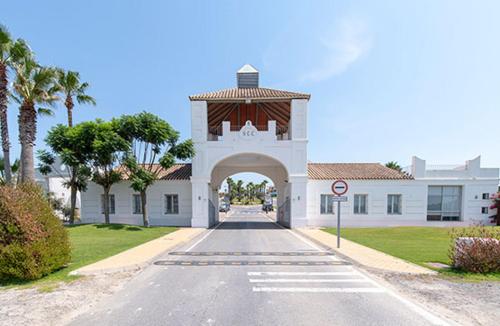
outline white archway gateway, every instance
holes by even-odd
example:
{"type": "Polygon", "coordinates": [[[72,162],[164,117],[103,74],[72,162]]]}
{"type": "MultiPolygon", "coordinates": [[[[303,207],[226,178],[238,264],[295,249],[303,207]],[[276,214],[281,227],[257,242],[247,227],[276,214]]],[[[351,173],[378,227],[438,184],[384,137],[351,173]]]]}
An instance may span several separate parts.
{"type": "Polygon", "coordinates": [[[284,208],[279,217],[280,222],[289,227],[305,226],[307,222],[307,105],[310,95],[298,93],[259,88],[257,72],[251,67],[245,67],[238,74],[238,88],[191,96],[191,107],[192,137],[196,153],[192,163],[192,216],[191,225],[195,227],[210,227],[217,222],[217,212],[218,190],[221,183],[226,177],[239,172],[255,172],[268,176],[274,182],[279,194],[278,205],[284,208]]]}

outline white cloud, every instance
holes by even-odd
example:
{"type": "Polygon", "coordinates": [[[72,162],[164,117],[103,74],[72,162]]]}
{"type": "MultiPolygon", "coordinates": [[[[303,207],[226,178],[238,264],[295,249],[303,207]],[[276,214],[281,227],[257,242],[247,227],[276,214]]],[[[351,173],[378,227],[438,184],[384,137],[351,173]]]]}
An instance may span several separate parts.
{"type": "Polygon", "coordinates": [[[353,64],[370,51],[372,44],[372,38],[367,28],[366,24],[362,21],[354,19],[342,19],[330,34],[324,36],[319,39],[320,43],[320,50],[323,55],[318,59],[318,64],[313,67],[308,72],[303,74],[301,80],[315,82],[322,81],[330,78],[335,75],[341,74],[353,64]]]}

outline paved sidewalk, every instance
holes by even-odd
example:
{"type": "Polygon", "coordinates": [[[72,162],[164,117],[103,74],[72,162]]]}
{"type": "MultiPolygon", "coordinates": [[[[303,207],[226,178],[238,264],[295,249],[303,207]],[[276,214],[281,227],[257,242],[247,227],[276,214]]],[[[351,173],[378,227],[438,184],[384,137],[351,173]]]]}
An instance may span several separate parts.
{"type": "Polygon", "coordinates": [[[178,230],[159,238],[150,241],[125,251],[92,264],[85,266],[70,273],[72,275],[90,275],[102,273],[110,273],[136,270],[144,267],[162,253],[170,249],[189,241],[207,229],[202,228],[182,228],[178,230]]]}
{"type": "Polygon", "coordinates": [[[417,274],[436,274],[436,272],[431,270],[384,253],[353,242],[345,239],[341,237],[341,248],[337,249],[337,238],[336,236],[318,229],[300,228],[297,231],[317,241],[342,255],[347,257],[364,266],[385,271],[402,273],[417,274]]]}

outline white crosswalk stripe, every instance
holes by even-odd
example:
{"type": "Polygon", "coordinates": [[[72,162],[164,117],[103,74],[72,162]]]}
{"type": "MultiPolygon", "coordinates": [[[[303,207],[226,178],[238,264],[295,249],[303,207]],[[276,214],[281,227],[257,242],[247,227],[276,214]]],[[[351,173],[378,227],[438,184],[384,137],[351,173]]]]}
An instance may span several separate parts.
{"type": "Polygon", "coordinates": [[[307,272],[301,271],[293,272],[263,271],[247,272],[249,279],[249,283],[253,285],[252,292],[272,292],[295,293],[380,293],[386,291],[379,286],[374,281],[362,274],[352,269],[349,271],[327,272],[319,271],[307,272]],[[338,285],[332,288],[333,283],[338,285]]]}

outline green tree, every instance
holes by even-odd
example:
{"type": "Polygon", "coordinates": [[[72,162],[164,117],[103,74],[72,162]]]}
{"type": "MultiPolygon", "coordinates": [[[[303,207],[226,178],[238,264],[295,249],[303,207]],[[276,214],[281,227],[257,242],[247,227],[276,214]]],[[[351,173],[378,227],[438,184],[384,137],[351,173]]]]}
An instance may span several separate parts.
{"type": "Polygon", "coordinates": [[[58,76],[57,80],[58,90],[62,93],[62,97],[64,100],[64,104],[67,110],[68,126],[73,127],[73,118],[74,98],[80,104],[90,104],[95,106],[96,102],[94,98],[90,96],[86,93],[89,86],[88,82],[81,82],[79,73],[72,71],[65,71],[61,69],[58,69],[58,76]]]}
{"type": "MultiPolygon", "coordinates": [[[[4,159],[1,155],[0,158],[0,185],[5,185],[9,183],[7,180],[4,165],[4,159]]],[[[11,181],[13,181],[18,171],[20,163],[18,159],[17,158],[11,166],[10,165],[11,177],[11,181]]]]}
{"type": "Polygon", "coordinates": [[[24,41],[20,39],[14,41],[5,26],[0,25],[0,129],[2,142],[3,160],[3,166],[4,182],[8,184],[12,183],[12,172],[10,160],[10,139],[9,135],[7,114],[8,100],[8,96],[9,92],[8,87],[8,71],[11,68],[23,58],[27,56],[30,52],[28,47],[24,41]]]}
{"type": "Polygon", "coordinates": [[[393,161],[391,161],[387,163],[386,162],[385,166],[391,169],[395,170],[399,172],[402,172],[402,168],[401,167],[398,163],[399,162],[393,161]]]}
{"type": "Polygon", "coordinates": [[[232,202],[233,198],[234,186],[235,185],[234,180],[230,177],[229,176],[226,180],[226,181],[228,187],[227,191],[227,195],[229,199],[229,202],[232,202]]]}
{"type": "Polygon", "coordinates": [[[46,174],[54,172],[64,179],[64,185],[70,189],[70,215],[69,220],[72,225],[75,220],[76,199],[78,191],[82,191],[86,190],[88,181],[91,176],[91,170],[88,165],[92,158],[94,141],[94,138],[97,131],[95,122],[84,122],[73,127],[70,127],[60,124],[52,128],[45,139],[46,143],[52,152],[44,150],[39,151],[38,157],[40,162],[39,167],[41,173],[46,174]],[[56,155],[60,157],[62,165],[65,167],[64,171],[59,167],[54,166],[56,155]]]}
{"type": "Polygon", "coordinates": [[[134,115],[125,115],[119,118],[113,120],[114,127],[122,137],[130,142],[130,150],[124,159],[125,171],[131,183],[131,188],[139,193],[141,198],[141,206],[144,226],[149,227],[149,219],[147,209],[147,190],[158,178],[162,170],[170,168],[174,164],[177,159],[181,160],[185,160],[193,157],[194,153],[193,142],[189,140],[179,143],[179,132],[175,130],[165,121],[153,114],[145,112],[134,115]]]}
{"type": "Polygon", "coordinates": [[[19,137],[21,145],[21,165],[20,182],[33,182],[35,173],[33,148],[36,141],[37,121],[37,113],[43,115],[52,114],[52,110],[44,105],[51,105],[58,100],[56,93],[55,83],[57,74],[55,69],[41,66],[34,61],[31,57],[27,57],[15,66],[16,78],[13,84],[14,93],[13,98],[20,104],[18,124],[19,124],[19,137]]]}
{"type": "Polygon", "coordinates": [[[248,182],[246,186],[246,193],[247,201],[252,202],[254,199],[255,186],[253,182],[248,182]]]}
{"type": "Polygon", "coordinates": [[[239,202],[241,202],[244,195],[244,191],[243,182],[242,180],[238,180],[235,185],[235,187],[236,197],[237,197],[239,202]]]}
{"type": "Polygon", "coordinates": [[[92,180],[103,187],[104,201],[104,207],[105,223],[110,224],[109,209],[109,194],[112,186],[122,180],[122,174],[119,170],[119,165],[123,154],[129,150],[129,143],[114,130],[112,123],[97,120],[95,123],[94,135],[88,135],[89,139],[93,137],[91,156],[92,180]]]}

